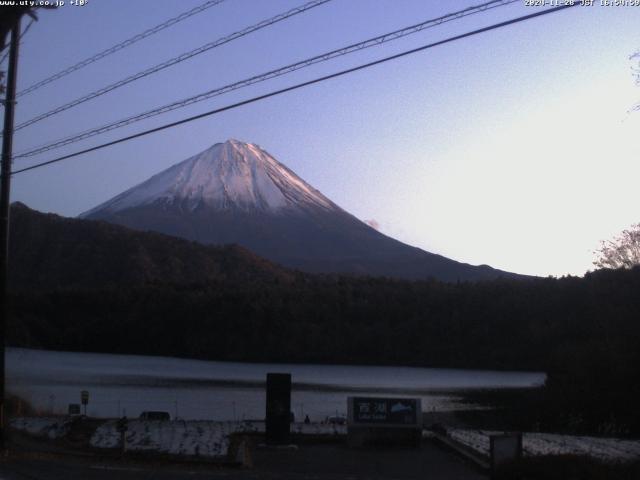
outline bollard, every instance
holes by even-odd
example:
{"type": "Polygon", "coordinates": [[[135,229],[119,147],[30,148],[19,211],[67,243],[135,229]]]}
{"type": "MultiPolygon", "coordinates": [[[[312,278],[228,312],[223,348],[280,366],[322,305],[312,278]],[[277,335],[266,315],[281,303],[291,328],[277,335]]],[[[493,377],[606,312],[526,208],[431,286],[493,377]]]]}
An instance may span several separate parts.
{"type": "Polygon", "coordinates": [[[271,373],[267,373],[266,404],[266,443],[272,445],[284,445],[289,443],[290,434],[291,400],[291,374],[271,373]]]}

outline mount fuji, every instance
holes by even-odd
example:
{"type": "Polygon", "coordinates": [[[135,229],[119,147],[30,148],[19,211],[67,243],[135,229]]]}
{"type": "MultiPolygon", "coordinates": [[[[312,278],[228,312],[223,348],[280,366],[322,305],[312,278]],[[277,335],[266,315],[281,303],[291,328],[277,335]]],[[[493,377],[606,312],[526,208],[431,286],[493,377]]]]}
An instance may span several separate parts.
{"type": "Polygon", "coordinates": [[[266,258],[286,266],[314,273],[341,273],[388,276],[408,279],[479,280],[516,275],[489,267],[465,264],[409,246],[380,233],[338,206],[257,145],[229,139],[173,166],[81,215],[82,218],[107,221],[139,230],[151,230],[207,244],[239,244],[266,258]]]}

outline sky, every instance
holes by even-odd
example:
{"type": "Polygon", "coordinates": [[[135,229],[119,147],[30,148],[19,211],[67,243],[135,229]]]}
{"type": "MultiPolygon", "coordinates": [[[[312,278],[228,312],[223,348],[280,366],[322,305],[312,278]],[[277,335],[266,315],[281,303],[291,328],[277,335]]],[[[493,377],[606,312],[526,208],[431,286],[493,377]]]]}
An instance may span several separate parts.
{"type": "MultiPolygon", "coordinates": [[[[590,270],[599,242],[640,221],[640,141],[640,112],[629,112],[640,99],[640,87],[634,83],[632,54],[640,49],[640,6],[602,6],[597,0],[592,7],[580,6],[429,49],[400,59],[52,165],[13,176],[12,198],[38,210],[74,217],[176,163],[230,137],[259,145],[336,203],[360,219],[377,223],[381,232],[409,244],[470,264],[487,264],[507,271],[542,276],[581,275],[590,270]]],[[[21,130],[15,133],[14,153],[340,47],[479,4],[486,0],[334,0],[210,51],[21,130]]],[[[198,5],[205,0],[88,0],[84,6],[66,5],[43,12],[22,39],[18,77],[19,91],[54,73],[198,5]]],[[[16,107],[17,124],[137,72],[305,3],[291,0],[228,0],[21,98],[16,107]]],[[[522,0],[268,81],[28,159],[15,159],[16,169],[324,75],[545,8],[529,6],[522,0]]]]}

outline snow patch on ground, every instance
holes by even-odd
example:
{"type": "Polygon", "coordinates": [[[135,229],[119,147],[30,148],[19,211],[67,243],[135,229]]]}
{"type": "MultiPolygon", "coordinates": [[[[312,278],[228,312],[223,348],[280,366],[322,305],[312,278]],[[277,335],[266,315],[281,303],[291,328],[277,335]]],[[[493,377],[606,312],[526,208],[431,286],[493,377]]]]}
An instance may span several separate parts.
{"type": "MultiPolygon", "coordinates": [[[[236,433],[264,432],[264,422],[226,422],[185,420],[163,421],[137,420],[128,421],[128,428],[125,434],[127,450],[134,451],[149,451],[177,455],[209,457],[209,458],[227,456],[230,444],[230,435],[236,433]]],[[[90,441],[91,446],[98,448],[120,448],[121,435],[117,428],[117,420],[111,420],[106,422],[96,430],[90,441]]],[[[346,435],[346,426],[323,424],[309,424],[300,423],[291,425],[291,433],[314,435],[346,435]]]]}
{"type": "MultiPolygon", "coordinates": [[[[607,462],[624,461],[622,462],[640,460],[640,440],[625,440],[613,438],[562,435],[545,433],[523,433],[523,455],[528,456],[551,455],[583,455],[607,462]]],[[[449,437],[485,456],[489,457],[490,443],[489,436],[500,432],[477,430],[449,429],[447,433],[449,437]]]]}
{"type": "MultiPolygon", "coordinates": [[[[150,451],[178,455],[210,457],[218,457],[227,455],[229,445],[229,435],[236,432],[248,432],[256,430],[249,424],[233,422],[223,422],[188,420],[158,421],[130,420],[125,434],[127,451],[150,451]]],[[[105,423],[96,430],[90,441],[91,446],[98,448],[120,448],[121,435],[117,428],[117,421],[113,420],[105,423]]]]}
{"type": "Polygon", "coordinates": [[[72,423],[72,419],[68,417],[21,417],[11,419],[9,423],[10,427],[24,432],[37,437],[56,439],[65,436],[68,432],[72,423]]]}

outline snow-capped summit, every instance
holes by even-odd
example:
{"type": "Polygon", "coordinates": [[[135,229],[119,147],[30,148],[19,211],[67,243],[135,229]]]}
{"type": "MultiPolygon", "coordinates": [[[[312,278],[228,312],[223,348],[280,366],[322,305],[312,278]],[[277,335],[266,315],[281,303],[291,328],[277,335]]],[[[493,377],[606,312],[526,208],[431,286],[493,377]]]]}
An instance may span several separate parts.
{"type": "Polygon", "coordinates": [[[98,211],[114,213],[139,206],[157,203],[178,204],[191,210],[203,206],[209,206],[217,209],[266,210],[273,212],[305,206],[313,206],[330,210],[339,208],[318,191],[305,182],[293,172],[255,144],[231,139],[223,143],[218,143],[204,151],[162,172],[82,215],[89,216],[98,211]]]}
{"type": "Polygon", "coordinates": [[[505,273],[488,267],[463,264],[407,245],[384,235],[340,208],[257,145],[229,139],[171,167],[82,215],[86,218],[108,221],[139,230],[151,230],[208,244],[239,244],[262,256],[286,266],[313,272],[334,272],[389,276],[415,279],[436,278],[444,280],[474,280],[497,277],[505,273]]]}

